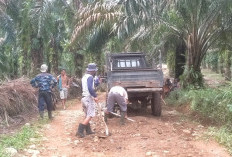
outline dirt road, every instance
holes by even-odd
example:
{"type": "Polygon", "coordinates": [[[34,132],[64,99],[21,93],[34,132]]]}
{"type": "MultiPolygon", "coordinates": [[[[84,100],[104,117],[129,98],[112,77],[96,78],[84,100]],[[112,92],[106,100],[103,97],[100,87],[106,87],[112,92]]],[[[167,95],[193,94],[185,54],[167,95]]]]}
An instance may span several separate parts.
{"type": "MultiPolygon", "coordinates": [[[[202,138],[202,134],[207,129],[203,126],[189,121],[182,114],[171,108],[166,106],[163,107],[163,112],[161,117],[153,117],[149,108],[145,111],[129,111],[128,116],[137,121],[135,122],[128,121],[124,127],[119,124],[119,118],[115,118],[109,119],[108,124],[109,129],[112,135],[106,138],[98,138],[96,135],[101,133],[94,121],[92,125],[94,127],[97,134],[85,137],[81,139],[75,136],[76,131],[79,123],[83,118],[80,101],[76,99],[68,102],[68,106],[67,110],[58,110],[53,121],[45,126],[42,130],[43,138],[42,142],[36,147],[40,153],[36,156],[47,157],[54,156],[61,157],[115,157],[121,156],[126,157],[142,157],[146,156],[161,157],[165,156],[192,157],[200,156],[205,157],[225,157],[230,156],[222,146],[211,140],[206,140],[202,138]]],[[[104,102],[104,94],[101,94],[100,100],[104,102]]]]}

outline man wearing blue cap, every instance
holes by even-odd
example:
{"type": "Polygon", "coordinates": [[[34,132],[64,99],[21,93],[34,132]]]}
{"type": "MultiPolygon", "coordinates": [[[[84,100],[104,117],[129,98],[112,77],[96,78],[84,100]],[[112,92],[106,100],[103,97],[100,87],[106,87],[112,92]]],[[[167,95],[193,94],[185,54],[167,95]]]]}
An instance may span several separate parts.
{"type": "Polygon", "coordinates": [[[85,118],[83,122],[79,124],[78,130],[76,134],[76,136],[78,136],[82,138],[85,136],[84,133],[85,129],[86,131],[86,135],[92,134],[95,132],[92,132],[91,128],[89,123],[93,116],[94,118],[95,114],[95,101],[97,104],[98,100],[96,93],[94,89],[94,74],[95,76],[97,69],[98,71],[96,64],[94,63],[89,63],[87,69],[86,68],[86,73],[82,78],[82,98],[81,100],[83,109],[85,113],[85,118]]]}

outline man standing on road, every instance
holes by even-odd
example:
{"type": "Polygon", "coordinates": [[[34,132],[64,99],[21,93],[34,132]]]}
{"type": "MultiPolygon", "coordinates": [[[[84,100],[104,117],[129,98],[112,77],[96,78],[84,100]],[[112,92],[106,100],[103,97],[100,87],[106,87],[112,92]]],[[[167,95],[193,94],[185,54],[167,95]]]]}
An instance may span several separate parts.
{"type": "Polygon", "coordinates": [[[61,75],[60,75],[57,77],[59,90],[60,92],[60,96],[62,103],[63,108],[64,110],[66,109],[66,105],[65,104],[67,99],[69,84],[69,79],[66,74],[66,72],[64,68],[62,68],[61,71],[61,75]]]}
{"type": "Polygon", "coordinates": [[[108,94],[107,103],[107,109],[105,113],[105,118],[104,116],[106,123],[107,121],[107,117],[109,116],[110,112],[113,112],[113,109],[116,102],[120,107],[121,112],[119,113],[121,113],[121,117],[120,121],[121,125],[125,125],[125,117],[127,117],[127,113],[126,115],[127,109],[128,99],[128,95],[125,89],[122,87],[118,85],[113,87],[112,87],[109,92],[108,94]]]}
{"type": "Polygon", "coordinates": [[[30,85],[31,83],[32,87],[39,88],[39,92],[38,105],[40,117],[43,119],[44,115],[44,102],[45,102],[47,106],[48,114],[49,119],[52,119],[52,111],[53,107],[51,95],[51,89],[55,87],[57,83],[57,81],[51,74],[47,73],[46,72],[48,68],[46,64],[42,64],[40,70],[42,73],[39,74],[34,78],[30,81],[30,85]]]}
{"type": "Polygon", "coordinates": [[[94,89],[94,74],[95,76],[97,69],[98,71],[96,64],[92,63],[90,63],[87,68],[86,71],[87,71],[85,75],[82,78],[82,98],[81,100],[83,109],[85,113],[85,118],[83,122],[79,124],[78,130],[76,134],[76,136],[78,136],[82,138],[85,136],[84,133],[85,129],[86,131],[86,135],[92,134],[95,132],[92,132],[89,121],[95,116],[95,102],[98,103],[98,99],[96,93],[94,89]]]}

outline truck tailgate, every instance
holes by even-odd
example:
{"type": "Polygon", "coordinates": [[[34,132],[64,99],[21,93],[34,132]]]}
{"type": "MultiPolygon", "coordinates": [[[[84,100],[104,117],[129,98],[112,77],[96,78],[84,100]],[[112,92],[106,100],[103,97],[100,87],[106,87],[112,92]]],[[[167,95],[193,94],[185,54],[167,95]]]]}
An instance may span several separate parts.
{"type": "Polygon", "coordinates": [[[114,70],[109,72],[108,77],[109,75],[108,80],[109,86],[111,87],[116,83],[120,83],[123,87],[130,88],[153,88],[162,88],[163,86],[163,84],[162,71],[158,70],[150,69],[137,69],[133,71],[129,70],[114,70]]]}

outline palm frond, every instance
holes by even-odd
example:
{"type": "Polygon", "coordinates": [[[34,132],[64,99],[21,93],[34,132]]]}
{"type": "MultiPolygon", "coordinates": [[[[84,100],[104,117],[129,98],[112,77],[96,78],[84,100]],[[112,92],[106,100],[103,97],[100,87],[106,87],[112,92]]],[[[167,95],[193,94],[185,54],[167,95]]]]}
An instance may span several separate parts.
{"type": "Polygon", "coordinates": [[[121,12],[119,11],[114,10],[116,3],[112,3],[111,1],[106,1],[108,2],[102,3],[98,2],[93,5],[88,5],[84,8],[78,13],[80,15],[76,18],[78,21],[78,23],[76,25],[71,37],[71,44],[75,43],[80,37],[83,34],[89,30],[90,30],[96,26],[99,26],[105,23],[109,23],[109,22],[113,23],[115,21],[121,16],[121,12]]]}
{"type": "Polygon", "coordinates": [[[38,1],[34,2],[34,6],[30,11],[30,16],[31,22],[33,26],[33,30],[37,32],[37,37],[41,37],[43,33],[44,36],[45,35],[44,31],[46,31],[42,28],[47,28],[44,26],[48,25],[48,23],[52,22],[50,21],[51,11],[51,1],[47,0],[43,0],[45,1],[38,1]]]}
{"type": "Polygon", "coordinates": [[[90,34],[88,40],[89,41],[87,45],[87,51],[92,52],[99,52],[106,43],[110,37],[110,29],[109,25],[105,25],[103,24],[99,26],[96,28],[92,30],[90,34]]]}
{"type": "Polygon", "coordinates": [[[158,23],[158,21],[163,13],[164,9],[170,4],[169,0],[153,0],[149,1],[141,0],[125,0],[124,5],[124,14],[125,15],[120,18],[119,23],[115,24],[114,29],[114,31],[118,32],[118,37],[121,38],[126,38],[132,36],[132,40],[136,40],[136,36],[138,39],[149,34],[148,31],[141,36],[141,32],[139,36],[138,33],[142,30],[140,29],[149,30],[146,28],[152,29],[152,27],[155,28],[158,23]]]}
{"type": "Polygon", "coordinates": [[[13,43],[15,40],[16,36],[13,20],[9,17],[11,16],[9,16],[0,9],[0,18],[1,24],[0,22],[0,27],[3,32],[5,32],[5,36],[3,40],[2,38],[1,46],[2,45],[5,43],[13,43]]]}

